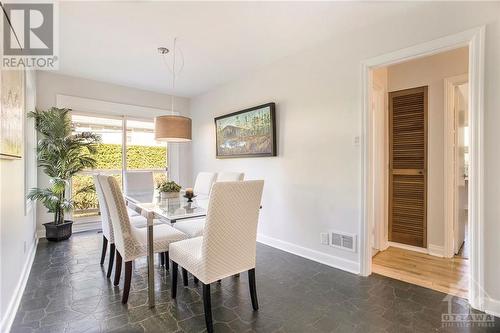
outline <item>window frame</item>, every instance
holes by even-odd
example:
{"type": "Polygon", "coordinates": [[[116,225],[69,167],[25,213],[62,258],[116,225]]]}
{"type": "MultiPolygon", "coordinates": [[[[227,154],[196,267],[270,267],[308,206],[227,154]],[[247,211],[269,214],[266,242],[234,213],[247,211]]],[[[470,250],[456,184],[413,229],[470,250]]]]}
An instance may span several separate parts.
{"type": "MultiPolygon", "coordinates": [[[[118,173],[121,174],[122,188],[123,188],[124,177],[127,170],[127,120],[147,122],[154,122],[154,117],[140,117],[124,115],[120,115],[105,113],[99,113],[87,111],[80,111],[70,110],[70,116],[76,115],[90,117],[112,119],[121,121],[122,140],[121,145],[122,159],[121,170],[116,169],[106,170],[99,173],[105,174],[114,174],[118,173]]],[[[165,156],[167,167],[164,169],[130,169],[136,171],[142,171],[165,172],[168,179],[170,172],[170,167],[171,158],[170,154],[171,150],[171,145],[167,143],[166,156],[165,156]]],[[[100,220],[100,217],[96,216],[80,217],[71,216],[72,220],[77,224],[82,223],[96,222],[100,220]]],[[[91,175],[95,173],[95,170],[85,170],[77,174],[81,175],[91,175]]],[[[70,178],[68,190],[70,196],[72,192],[73,182],[70,178]]]]}

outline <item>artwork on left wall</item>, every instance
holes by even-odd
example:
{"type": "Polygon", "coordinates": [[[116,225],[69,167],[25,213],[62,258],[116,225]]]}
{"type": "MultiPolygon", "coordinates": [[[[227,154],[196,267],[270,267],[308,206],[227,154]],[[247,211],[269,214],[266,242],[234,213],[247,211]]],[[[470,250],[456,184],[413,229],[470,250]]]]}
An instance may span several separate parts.
{"type": "Polygon", "coordinates": [[[0,89],[1,98],[0,107],[0,158],[9,159],[18,159],[22,158],[23,148],[23,123],[25,103],[25,83],[24,70],[1,70],[0,77],[1,84],[0,89]]]}

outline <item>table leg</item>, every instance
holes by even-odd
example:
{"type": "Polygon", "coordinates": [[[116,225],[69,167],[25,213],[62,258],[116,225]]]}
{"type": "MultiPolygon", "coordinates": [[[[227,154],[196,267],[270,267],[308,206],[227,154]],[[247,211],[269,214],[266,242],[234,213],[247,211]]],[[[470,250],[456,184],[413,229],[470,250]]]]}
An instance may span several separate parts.
{"type": "Polygon", "coordinates": [[[148,292],[149,304],[150,308],[155,307],[155,292],[154,287],[155,289],[154,274],[154,260],[153,237],[153,222],[152,218],[148,217],[147,237],[148,251],[147,264],[148,262],[148,292]]]}

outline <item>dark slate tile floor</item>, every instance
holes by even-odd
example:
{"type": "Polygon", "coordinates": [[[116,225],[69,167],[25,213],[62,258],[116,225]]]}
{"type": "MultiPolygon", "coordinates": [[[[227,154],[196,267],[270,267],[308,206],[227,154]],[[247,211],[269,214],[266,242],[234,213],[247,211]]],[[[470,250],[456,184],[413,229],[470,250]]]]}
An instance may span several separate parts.
{"type": "MultiPolygon", "coordinates": [[[[456,297],[451,299],[451,303],[444,301],[446,295],[441,293],[377,275],[364,278],[259,244],[257,248],[257,286],[260,308],[259,312],[253,312],[249,296],[246,273],[237,278],[228,278],[212,287],[212,305],[216,332],[413,332],[500,332],[500,320],[495,317],[494,327],[442,327],[442,314],[447,312],[466,314],[471,311],[465,300],[456,297]]],[[[120,301],[122,281],[119,287],[114,287],[99,264],[101,245],[101,234],[89,232],[74,235],[69,241],[54,243],[40,240],[31,273],[16,317],[11,332],[200,332],[205,329],[200,285],[195,285],[191,279],[188,287],[179,286],[177,301],[170,300],[170,274],[162,268],[156,266],[156,309],[149,309],[147,302],[147,276],[145,259],[137,260],[134,268],[131,292],[128,305],[122,305],[120,301]]]]}

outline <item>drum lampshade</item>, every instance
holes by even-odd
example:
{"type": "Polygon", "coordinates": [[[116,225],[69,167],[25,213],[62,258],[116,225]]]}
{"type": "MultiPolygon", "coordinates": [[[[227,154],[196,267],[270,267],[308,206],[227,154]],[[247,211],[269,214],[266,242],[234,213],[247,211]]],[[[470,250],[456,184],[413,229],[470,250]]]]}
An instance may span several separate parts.
{"type": "Polygon", "coordinates": [[[192,137],[192,124],[191,119],[183,116],[171,115],[161,116],[155,117],[155,132],[155,139],[160,141],[175,142],[186,142],[191,141],[192,137]]]}

